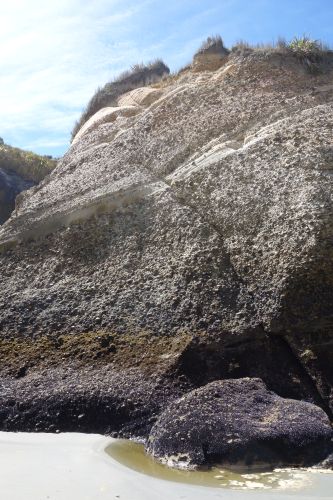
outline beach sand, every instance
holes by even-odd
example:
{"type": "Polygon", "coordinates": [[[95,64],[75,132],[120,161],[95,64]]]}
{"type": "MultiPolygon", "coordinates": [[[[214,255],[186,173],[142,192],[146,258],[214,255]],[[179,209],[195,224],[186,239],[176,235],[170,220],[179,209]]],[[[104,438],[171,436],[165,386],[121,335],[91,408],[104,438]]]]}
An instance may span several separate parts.
{"type": "MultiPolygon", "coordinates": [[[[114,440],[103,436],[71,433],[57,434],[0,433],[0,500],[109,500],[113,499],[128,500],[208,500],[212,499],[239,500],[261,498],[265,500],[275,499],[282,500],[297,498],[315,499],[319,496],[314,490],[315,484],[309,490],[282,492],[237,491],[166,481],[146,475],[131,469],[120,463],[108,455],[105,450],[114,440]]],[[[319,494],[320,498],[333,498],[327,494],[319,494]]]]}

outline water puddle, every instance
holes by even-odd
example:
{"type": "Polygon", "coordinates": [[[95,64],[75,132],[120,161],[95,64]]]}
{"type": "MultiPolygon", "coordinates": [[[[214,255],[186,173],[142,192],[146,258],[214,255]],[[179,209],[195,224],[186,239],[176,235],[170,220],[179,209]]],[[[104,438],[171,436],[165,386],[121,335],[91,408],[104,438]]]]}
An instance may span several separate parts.
{"type": "Polygon", "coordinates": [[[155,461],[144,452],[144,446],[135,442],[126,440],[116,440],[106,448],[106,452],[115,460],[128,468],[149,476],[168,481],[196,485],[239,490],[282,490],[286,493],[299,495],[299,499],[304,497],[300,492],[313,494],[314,488],[316,492],[316,497],[333,498],[333,471],[321,471],[313,469],[297,469],[290,468],[256,472],[235,472],[216,466],[208,470],[198,470],[194,471],[173,469],[155,461]]]}

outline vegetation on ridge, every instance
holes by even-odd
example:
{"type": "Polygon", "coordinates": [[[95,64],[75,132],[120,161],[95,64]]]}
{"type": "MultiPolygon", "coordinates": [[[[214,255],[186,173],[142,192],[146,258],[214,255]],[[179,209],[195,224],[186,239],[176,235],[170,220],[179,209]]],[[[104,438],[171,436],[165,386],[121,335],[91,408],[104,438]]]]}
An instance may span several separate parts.
{"type": "Polygon", "coordinates": [[[330,48],[319,40],[314,40],[307,36],[303,35],[302,37],[294,37],[291,41],[287,41],[283,38],[278,39],[277,43],[269,43],[252,45],[245,41],[241,40],[236,43],[232,48],[232,52],[247,51],[259,51],[276,52],[294,55],[301,59],[306,57],[310,59],[316,58],[318,60],[328,52],[331,52],[330,48]]]}
{"type": "Polygon", "coordinates": [[[291,51],[295,53],[301,57],[307,57],[312,58],[315,56],[320,57],[321,54],[329,50],[330,49],[318,40],[314,40],[304,35],[300,38],[296,37],[293,38],[286,47],[291,51]]]}
{"type": "Polygon", "coordinates": [[[195,54],[194,57],[198,55],[203,54],[209,52],[229,52],[224,45],[223,41],[220,35],[217,35],[209,37],[204,41],[203,41],[201,45],[195,54]]]}
{"type": "Polygon", "coordinates": [[[97,89],[94,95],[90,100],[86,108],[79,119],[75,124],[71,134],[72,141],[80,129],[88,119],[101,109],[108,106],[117,106],[117,99],[123,94],[136,88],[146,86],[159,80],[165,75],[170,73],[169,69],[162,60],[158,59],[147,64],[137,64],[131,67],[131,69],[122,73],[114,80],[97,89]]]}
{"type": "MultiPolygon", "coordinates": [[[[162,60],[158,59],[146,65],[140,64],[134,65],[130,70],[123,73],[112,81],[97,89],[97,90],[79,119],[75,124],[71,134],[72,141],[80,129],[88,119],[101,109],[108,106],[117,106],[117,100],[123,94],[142,86],[153,85],[157,87],[161,86],[161,81],[164,76],[169,75],[173,79],[191,68],[191,64],[186,65],[177,72],[171,75],[169,69],[162,60]]],[[[204,40],[194,55],[194,58],[200,55],[216,53],[235,54],[247,55],[254,52],[273,53],[295,56],[301,63],[305,65],[308,71],[314,73],[320,71],[320,64],[324,59],[325,55],[332,52],[329,47],[319,41],[304,35],[301,37],[295,37],[289,42],[282,38],[278,39],[277,43],[260,44],[252,45],[242,40],[236,43],[230,50],[226,48],[220,35],[213,35],[204,40]]],[[[167,78],[166,82],[171,81],[167,78]]]]}
{"type": "Polygon", "coordinates": [[[13,171],[25,180],[29,180],[38,183],[55,168],[57,161],[48,156],[41,156],[32,152],[23,150],[4,143],[4,142],[0,137],[0,168],[7,171],[13,171]]]}

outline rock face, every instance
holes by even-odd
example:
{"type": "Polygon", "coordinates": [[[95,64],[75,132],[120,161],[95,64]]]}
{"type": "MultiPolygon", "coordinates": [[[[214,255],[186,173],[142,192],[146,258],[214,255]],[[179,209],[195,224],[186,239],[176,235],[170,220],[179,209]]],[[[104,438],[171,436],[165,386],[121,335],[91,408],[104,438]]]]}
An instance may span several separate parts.
{"type": "MultiPolygon", "coordinates": [[[[333,122],[332,55],[328,54],[317,74],[310,74],[294,56],[272,52],[255,51],[244,56],[231,53],[219,70],[195,72],[188,70],[152,86],[152,91],[125,96],[137,112],[129,117],[118,111],[126,104],[120,100],[111,121],[99,123],[76,140],[52,174],[20,198],[15,214],[0,228],[1,285],[0,289],[1,373],[20,391],[16,399],[29,406],[37,397],[43,414],[43,380],[52,379],[52,370],[74,361],[79,374],[86,362],[92,368],[90,393],[112,398],[112,387],[98,385],[100,362],[116,373],[121,359],[110,352],[97,358],[79,349],[56,357],[56,366],[44,366],[45,348],[41,343],[40,354],[25,358],[25,371],[6,369],[32,338],[79,338],[83,334],[110,333],[117,337],[147,335],[146,345],[141,344],[135,366],[148,379],[143,360],[152,340],[162,338],[174,340],[176,345],[154,355],[154,365],[164,387],[170,387],[170,398],[216,379],[259,377],[280,396],[315,402],[331,415],[333,410],[333,267],[332,170],[333,154],[332,131],[333,122]],[[190,337],[186,345],[176,343],[182,334],[190,337]]],[[[3,422],[11,422],[12,392],[2,391],[3,422]]],[[[156,406],[150,405],[148,389],[145,395],[145,409],[152,421],[156,416],[156,406]]],[[[127,365],[117,383],[126,380],[127,365]]],[[[60,383],[57,402],[61,408],[62,395],[60,383]]],[[[60,350],[55,341],[52,349],[60,350]]]]}
{"type": "Polygon", "coordinates": [[[163,93],[160,89],[156,89],[147,87],[142,87],[133,90],[121,96],[118,102],[118,106],[126,106],[147,107],[157,100],[161,97],[163,93]]]}
{"type": "Polygon", "coordinates": [[[109,107],[103,108],[97,112],[89,119],[85,123],[80,129],[73,140],[73,144],[79,140],[84,134],[89,133],[94,129],[105,123],[113,122],[120,116],[128,117],[135,115],[138,111],[137,107],[131,105],[129,106],[113,107],[109,107]]]}
{"type": "Polygon", "coordinates": [[[327,415],[319,408],[311,404],[293,400],[284,399],[269,391],[260,379],[244,379],[216,381],[189,393],[173,403],[159,417],[152,429],[147,444],[147,452],[164,462],[174,466],[195,466],[217,462],[222,464],[247,466],[270,465],[312,465],[324,458],[332,449],[332,440],[333,432],[327,415]]]}
{"type": "MultiPolygon", "coordinates": [[[[105,84],[102,88],[98,88],[83,112],[80,118],[76,123],[72,132],[72,138],[73,140],[85,123],[95,114],[104,108],[116,105],[120,97],[129,92],[157,82],[170,73],[169,69],[162,60],[158,59],[146,65],[140,64],[132,66],[131,70],[123,73],[116,79],[105,84]]],[[[123,106],[123,104],[118,105],[123,106]]]]}
{"type": "Polygon", "coordinates": [[[18,175],[14,172],[6,171],[0,167],[0,224],[2,224],[8,219],[10,215],[13,211],[15,207],[15,200],[17,195],[23,191],[26,190],[35,185],[36,184],[32,181],[24,179],[18,175]]]}
{"type": "Polygon", "coordinates": [[[161,97],[162,93],[160,90],[144,87],[138,88],[126,93],[119,98],[117,107],[104,107],[87,120],[75,136],[72,142],[74,145],[84,134],[93,132],[92,130],[104,124],[116,121],[118,117],[131,117],[142,111],[142,107],[148,107],[156,100],[161,97]]]}

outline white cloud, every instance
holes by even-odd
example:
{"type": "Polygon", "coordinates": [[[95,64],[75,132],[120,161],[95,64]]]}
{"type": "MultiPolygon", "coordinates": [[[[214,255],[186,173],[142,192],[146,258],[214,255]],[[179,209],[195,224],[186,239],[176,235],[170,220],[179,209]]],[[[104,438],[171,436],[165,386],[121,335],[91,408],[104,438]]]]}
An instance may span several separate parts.
{"type": "MultiPolygon", "coordinates": [[[[221,33],[228,46],[240,38],[255,42],[263,40],[277,31],[276,19],[287,0],[283,0],[272,9],[273,2],[266,0],[254,0],[250,3],[243,0],[53,0],[10,0],[1,4],[0,19],[0,136],[13,145],[51,154],[60,154],[68,145],[71,130],[75,121],[97,88],[134,63],[147,61],[162,56],[173,70],[190,61],[194,52],[203,39],[212,34],[221,33]],[[249,18],[257,19],[255,23],[249,23],[249,18]]],[[[277,34],[289,36],[288,26],[295,30],[295,21],[299,15],[281,17],[288,25],[277,34]]],[[[303,6],[304,2],[298,0],[297,4],[303,6]]],[[[325,23],[320,22],[322,31],[325,23]]]]}
{"type": "Polygon", "coordinates": [[[30,143],[24,145],[32,149],[36,144],[43,144],[43,150],[47,149],[49,136],[49,148],[53,148],[56,141],[59,146],[59,140],[54,140],[54,134],[61,134],[63,146],[68,142],[70,131],[81,110],[97,87],[109,79],[112,75],[127,66],[126,61],[135,61],[136,51],[130,44],[117,44],[117,40],[125,38],[144,3],[128,3],[119,0],[97,1],[59,0],[53,3],[47,3],[43,0],[12,0],[1,8],[1,19],[0,42],[1,46],[0,63],[1,76],[0,83],[0,133],[8,142],[19,141],[21,146],[30,137],[30,143]]]}

